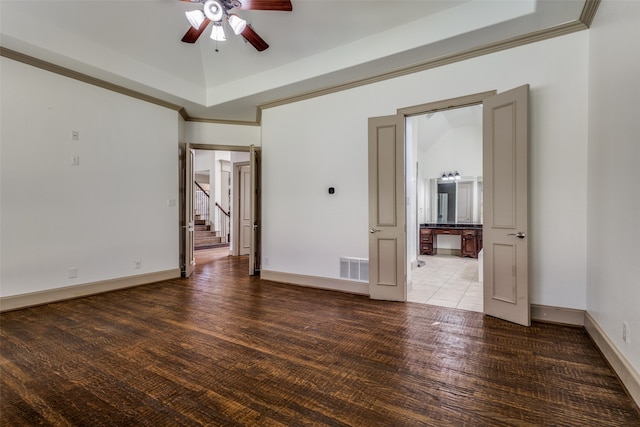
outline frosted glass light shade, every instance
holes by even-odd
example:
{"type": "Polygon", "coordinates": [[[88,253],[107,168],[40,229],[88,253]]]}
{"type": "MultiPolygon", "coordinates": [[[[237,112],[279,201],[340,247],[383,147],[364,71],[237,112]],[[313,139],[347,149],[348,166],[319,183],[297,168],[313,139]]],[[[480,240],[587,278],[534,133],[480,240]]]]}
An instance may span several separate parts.
{"type": "Polygon", "coordinates": [[[194,10],[190,11],[184,12],[189,23],[193,28],[198,29],[204,21],[205,17],[203,12],[199,10],[194,10]]]}
{"type": "Polygon", "coordinates": [[[212,39],[216,41],[226,41],[226,38],[223,27],[221,24],[214,24],[212,30],[210,37],[212,39]]]}
{"type": "Polygon", "coordinates": [[[242,33],[245,29],[247,24],[245,20],[234,14],[230,14],[228,18],[228,21],[230,26],[236,35],[238,35],[242,33]]]}

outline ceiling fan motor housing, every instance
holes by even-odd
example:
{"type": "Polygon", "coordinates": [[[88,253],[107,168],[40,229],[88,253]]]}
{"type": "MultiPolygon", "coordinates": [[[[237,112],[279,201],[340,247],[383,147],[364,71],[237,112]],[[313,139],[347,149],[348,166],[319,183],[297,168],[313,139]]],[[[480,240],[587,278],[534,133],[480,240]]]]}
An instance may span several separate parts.
{"type": "Polygon", "coordinates": [[[212,21],[217,22],[221,21],[226,11],[225,11],[220,3],[216,0],[207,0],[204,5],[204,13],[206,17],[212,21]]]}

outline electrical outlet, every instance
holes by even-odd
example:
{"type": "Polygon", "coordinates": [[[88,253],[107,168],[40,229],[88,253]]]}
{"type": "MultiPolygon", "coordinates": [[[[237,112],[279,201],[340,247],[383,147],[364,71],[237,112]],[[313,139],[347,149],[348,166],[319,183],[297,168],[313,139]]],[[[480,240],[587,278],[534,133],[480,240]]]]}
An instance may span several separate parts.
{"type": "Polygon", "coordinates": [[[79,166],[80,162],[80,157],[75,155],[71,157],[71,165],[74,166],[79,166]]]}
{"type": "Polygon", "coordinates": [[[79,132],[77,131],[72,131],[72,140],[74,141],[78,141],[79,139],[79,132]]]}
{"type": "Polygon", "coordinates": [[[630,333],[629,326],[627,322],[623,322],[622,327],[622,336],[623,342],[628,343],[626,344],[630,343],[630,333]]]}
{"type": "Polygon", "coordinates": [[[77,278],[78,276],[78,269],[75,267],[73,267],[68,270],[68,276],[70,279],[77,278]]]}
{"type": "Polygon", "coordinates": [[[136,260],[135,263],[135,269],[141,269],[141,260],[136,260]]]}

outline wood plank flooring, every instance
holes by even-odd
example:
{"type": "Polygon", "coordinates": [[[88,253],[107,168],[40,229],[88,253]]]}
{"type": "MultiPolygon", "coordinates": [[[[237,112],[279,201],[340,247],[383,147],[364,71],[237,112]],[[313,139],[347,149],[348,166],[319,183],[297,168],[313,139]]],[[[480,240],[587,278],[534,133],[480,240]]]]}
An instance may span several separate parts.
{"type": "Polygon", "coordinates": [[[61,426],[405,426],[640,426],[640,413],[583,329],[538,323],[528,329],[476,313],[419,304],[371,301],[366,297],[279,284],[248,277],[247,258],[221,256],[219,249],[200,253],[198,269],[191,279],[167,281],[135,288],[0,314],[0,426],[56,425],[61,426]]]}

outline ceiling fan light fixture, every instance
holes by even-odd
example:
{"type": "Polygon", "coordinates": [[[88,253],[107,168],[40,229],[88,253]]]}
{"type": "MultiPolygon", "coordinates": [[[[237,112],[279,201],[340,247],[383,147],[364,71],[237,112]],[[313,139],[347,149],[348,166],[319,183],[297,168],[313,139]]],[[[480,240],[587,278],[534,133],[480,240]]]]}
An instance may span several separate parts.
{"type": "Polygon", "coordinates": [[[204,21],[205,17],[203,12],[199,10],[191,10],[193,11],[189,11],[185,12],[186,17],[190,25],[195,29],[199,29],[199,28],[202,24],[204,21]]]}
{"type": "Polygon", "coordinates": [[[212,39],[216,41],[226,41],[226,38],[223,27],[221,23],[214,23],[210,37],[212,39]]]}
{"type": "Polygon", "coordinates": [[[223,17],[224,11],[223,7],[218,1],[214,0],[207,0],[204,4],[204,15],[212,21],[217,22],[221,21],[223,17]]]}
{"type": "Polygon", "coordinates": [[[242,33],[245,29],[247,25],[246,21],[239,17],[238,15],[234,14],[229,14],[228,21],[230,26],[236,35],[238,35],[242,33]]]}

